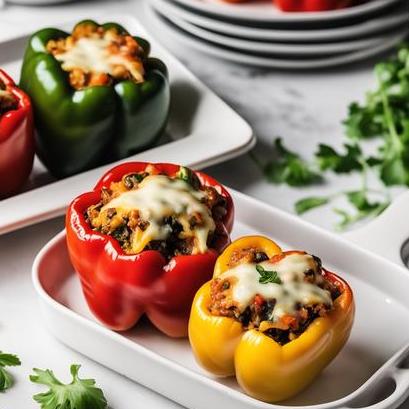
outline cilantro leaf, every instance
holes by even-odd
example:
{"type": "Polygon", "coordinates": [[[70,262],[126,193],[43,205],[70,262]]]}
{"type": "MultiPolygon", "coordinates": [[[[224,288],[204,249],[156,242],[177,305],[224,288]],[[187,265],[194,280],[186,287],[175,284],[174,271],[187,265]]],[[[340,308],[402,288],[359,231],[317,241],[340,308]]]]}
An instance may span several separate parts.
{"type": "Polygon", "coordinates": [[[355,102],[351,103],[350,105],[347,119],[343,122],[345,126],[346,134],[349,138],[356,140],[370,138],[382,135],[382,111],[377,104],[372,104],[376,101],[372,98],[372,103],[366,106],[362,106],[355,102]]]}
{"type": "Polygon", "coordinates": [[[378,202],[370,203],[367,197],[367,196],[364,191],[360,190],[362,191],[357,191],[347,192],[347,197],[351,204],[355,206],[356,209],[360,211],[365,212],[371,211],[376,208],[379,204],[378,202]]]}
{"type": "Polygon", "coordinates": [[[271,271],[267,270],[262,266],[260,264],[256,264],[256,269],[260,276],[259,278],[259,282],[263,284],[272,283],[278,284],[282,284],[282,282],[279,276],[278,275],[277,271],[271,271]]]}
{"type": "Polygon", "coordinates": [[[382,164],[382,159],[378,157],[370,156],[366,159],[366,163],[369,167],[373,167],[378,166],[382,164]]]}
{"type": "Polygon", "coordinates": [[[376,64],[374,72],[377,80],[377,88],[367,93],[365,101],[362,105],[356,103],[350,104],[348,117],[344,123],[348,137],[356,140],[368,137],[378,136],[381,141],[378,157],[367,161],[368,166],[379,165],[380,177],[386,186],[399,185],[409,185],[409,68],[409,44],[404,44],[400,48],[395,58],[376,64]]]}
{"type": "Polygon", "coordinates": [[[286,183],[291,186],[306,186],[317,182],[321,180],[321,176],[313,169],[312,165],[305,161],[297,154],[286,149],[283,144],[281,138],[277,138],[275,141],[275,149],[278,155],[277,159],[269,161],[268,163],[263,166],[263,173],[270,182],[278,184],[286,183]]]}
{"type": "Polygon", "coordinates": [[[107,407],[107,402],[101,389],[97,388],[93,379],[79,379],[78,374],[80,366],[75,364],[70,366],[70,371],[73,378],[71,384],[64,384],[59,381],[51,370],[43,370],[35,368],[33,370],[35,374],[30,376],[30,380],[34,383],[45,385],[49,387],[48,391],[44,393],[40,393],[33,396],[34,400],[40,404],[42,409],[103,409],[107,407]]]}
{"type": "MultiPolygon", "coordinates": [[[[385,121],[388,131],[384,144],[381,148],[380,151],[383,161],[380,166],[380,177],[387,186],[396,185],[407,185],[409,181],[409,164],[408,155],[409,147],[406,140],[405,132],[402,136],[398,134],[397,126],[389,97],[382,84],[379,91],[384,109],[385,121]]],[[[382,66],[378,66],[377,74],[379,79],[386,74],[382,71],[382,66]]]]}
{"type": "Polygon", "coordinates": [[[0,351],[0,393],[8,389],[12,386],[13,382],[13,378],[4,367],[21,366],[21,361],[16,355],[4,353],[0,351]]]}
{"type": "Polygon", "coordinates": [[[306,197],[308,198],[301,199],[296,202],[294,206],[297,214],[300,215],[312,209],[325,205],[329,203],[330,199],[329,197],[306,197]]]}
{"type": "Polygon", "coordinates": [[[345,210],[337,208],[335,208],[334,211],[336,213],[341,217],[340,221],[338,222],[336,226],[338,230],[343,230],[347,228],[350,225],[356,222],[357,220],[355,215],[355,217],[349,213],[345,210]]]}
{"type": "Polygon", "coordinates": [[[350,213],[344,210],[340,209],[334,209],[335,212],[341,216],[341,221],[337,224],[337,228],[342,230],[357,222],[370,217],[376,217],[386,209],[390,203],[388,199],[382,202],[377,201],[373,202],[370,202],[364,189],[360,191],[355,191],[347,192],[346,195],[349,201],[357,210],[355,213],[350,213]]]}
{"type": "Polygon", "coordinates": [[[355,144],[345,144],[346,153],[342,155],[333,148],[325,144],[320,144],[318,150],[315,154],[318,163],[321,170],[331,170],[337,173],[348,173],[354,170],[362,170],[362,166],[360,159],[362,152],[359,146],[355,144]]]}
{"type": "Polygon", "coordinates": [[[380,170],[380,175],[382,180],[386,186],[401,185],[407,185],[409,181],[409,174],[408,176],[409,169],[405,165],[402,159],[398,156],[385,160],[382,164],[380,170]]]}
{"type": "Polygon", "coordinates": [[[390,204],[389,202],[385,202],[381,203],[377,203],[372,210],[368,211],[359,211],[354,214],[351,214],[344,210],[340,209],[334,209],[335,212],[341,216],[341,220],[336,226],[339,230],[343,230],[347,228],[351,225],[360,221],[371,217],[375,217],[382,213],[390,204]]]}

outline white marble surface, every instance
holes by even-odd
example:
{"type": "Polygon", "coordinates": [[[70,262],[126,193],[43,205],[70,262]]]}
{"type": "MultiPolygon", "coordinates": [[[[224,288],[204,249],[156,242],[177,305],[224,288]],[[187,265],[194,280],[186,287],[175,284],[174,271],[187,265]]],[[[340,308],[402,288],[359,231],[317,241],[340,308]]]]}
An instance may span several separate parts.
{"type": "MultiPolygon", "coordinates": [[[[372,85],[372,63],[364,63],[329,71],[294,73],[258,70],[214,60],[174,44],[163,41],[199,77],[246,118],[252,124],[259,139],[256,152],[268,155],[273,137],[281,135],[290,148],[298,149],[308,156],[312,154],[318,142],[325,141],[340,146],[342,131],[340,122],[345,116],[348,103],[363,96],[365,90],[372,85]]],[[[18,353],[23,361],[23,367],[12,370],[17,380],[15,387],[5,394],[0,394],[0,409],[27,409],[39,407],[30,399],[32,394],[41,391],[40,387],[30,384],[28,377],[32,367],[52,368],[64,379],[68,379],[68,367],[71,362],[83,363],[82,376],[95,377],[104,390],[112,408],[118,409],[133,408],[175,408],[180,406],[120,376],[61,345],[48,334],[42,324],[30,278],[30,269],[35,254],[45,242],[63,227],[62,219],[56,219],[24,230],[0,237],[0,349],[18,353]]],[[[79,19],[103,13],[121,12],[135,14],[149,28],[150,22],[145,20],[141,0],[84,1],[62,5],[31,8],[22,6],[8,5],[0,9],[0,40],[19,32],[22,28],[51,25],[56,21],[79,19]]],[[[206,170],[226,184],[291,212],[294,201],[303,196],[328,192],[359,183],[355,177],[338,178],[323,186],[298,190],[267,184],[249,157],[243,156],[206,170]]],[[[332,212],[328,209],[309,213],[305,218],[330,229],[334,221],[332,212]]]]}

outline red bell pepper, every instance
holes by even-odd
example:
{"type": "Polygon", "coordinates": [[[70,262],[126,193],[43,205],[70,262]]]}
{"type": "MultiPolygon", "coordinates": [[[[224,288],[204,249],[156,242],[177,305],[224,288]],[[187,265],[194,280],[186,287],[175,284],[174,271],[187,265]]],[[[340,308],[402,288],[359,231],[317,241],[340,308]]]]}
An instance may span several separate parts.
{"type": "Polygon", "coordinates": [[[282,10],[288,12],[310,12],[325,11],[344,8],[349,6],[352,4],[352,0],[273,0],[274,4],[282,10]]]}
{"type": "Polygon", "coordinates": [[[2,114],[0,109],[0,198],[6,197],[15,193],[20,189],[27,179],[32,169],[34,156],[35,147],[33,131],[33,117],[30,99],[23,91],[18,88],[10,77],[2,70],[0,70],[0,82],[4,90],[12,94],[17,100],[17,107],[2,114]]]}
{"type": "MultiPolygon", "coordinates": [[[[143,172],[149,164],[140,162],[131,162],[117,166],[105,174],[97,184],[93,191],[80,195],[69,206],[66,219],[67,243],[71,260],[80,278],[84,294],[90,308],[97,318],[108,327],[115,330],[126,330],[134,326],[144,313],[161,332],[174,337],[186,336],[191,305],[196,291],[211,278],[217,257],[230,241],[229,235],[233,224],[234,209],[231,197],[224,187],[212,178],[200,172],[195,172],[202,186],[213,186],[227,200],[226,213],[222,220],[216,224],[216,230],[220,237],[215,245],[205,253],[193,255],[178,255],[168,260],[157,250],[145,250],[138,254],[126,254],[116,239],[93,230],[86,220],[85,213],[88,207],[99,202],[102,188],[109,187],[112,182],[120,181],[125,174],[143,172]]],[[[173,177],[181,169],[177,164],[152,164],[159,172],[173,177]]]]}

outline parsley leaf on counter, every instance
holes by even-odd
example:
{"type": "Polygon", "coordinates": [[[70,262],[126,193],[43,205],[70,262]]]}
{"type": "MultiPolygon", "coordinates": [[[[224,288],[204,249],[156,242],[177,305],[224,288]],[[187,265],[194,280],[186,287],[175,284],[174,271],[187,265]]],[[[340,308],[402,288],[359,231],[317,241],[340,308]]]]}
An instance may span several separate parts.
{"type": "Polygon", "coordinates": [[[294,206],[295,206],[295,210],[298,215],[300,215],[314,208],[322,206],[327,204],[331,201],[329,197],[308,197],[297,201],[294,206]]]}
{"type": "Polygon", "coordinates": [[[42,409],[105,409],[107,406],[107,402],[101,389],[97,388],[93,379],[80,379],[78,376],[80,365],[71,365],[70,370],[73,379],[70,384],[64,384],[59,381],[51,370],[43,370],[35,368],[33,370],[35,374],[29,377],[32,382],[48,386],[49,390],[44,393],[40,393],[33,396],[34,400],[40,404],[42,409]]]}
{"type": "Polygon", "coordinates": [[[337,173],[348,173],[354,170],[362,170],[362,165],[360,160],[362,152],[359,146],[355,144],[345,144],[346,153],[343,155],[337,152],[331,147],[325,144],[320,144],[318,150],[315,155],[318,163],[321,170],[331,170],[337,173]]]}
{"type": "Polygon", "coordinates": [[[347,192],[346,194],[348,199],[352,205],[354,205],[357,210],[362,211],[371,211],[378,207],[379,203],[377,202],[372,202],[374,203],[369,202],[367,196],[364,191],[360,190],[362,191],[355,191],[347,192]]]}
{"type": "Polygon", "coordinates": [[[282,284],[282,282],[279,276],[278,275],[277,271],[271,271],[267,270],[262,266],[260,264],[256,264],[256,269],[260,276],[259,281],[259,283],[264,284],[271,283],[278,284],[282,284]]]}
{"type": "Polygon", "coordinates": [[[374,101],[373,100],[365,107],[361,106],[356,102],[351,103],[350,105],[347,119],[343,122],[344,124],[347,136],[354,140],[371,138],[379,135],[382,130],[382,110],[380,110],[378,106],[374,106],[374,101]]]}
{"type": "Polygon", "coordinates": [[[344,229],[350,225],[367,218],[371,217],[375,217],[381,213],[389,206],[390,202],[387,198],[383,201],[375,201],[371,202],[368,198],[367,191],[363,189],[359,191],[354,191],[346,192],[346,195],[350,203],[355,207],[356,211],[354,214],[352,214],[340,209],[335,209],[335,212],[341,216],[341,220],[337,226],[340,229],[344,229]]]}
{"type": "Polygon", "coordinates": [[[377,202],[375,206],[370,209],[358,211],[354,214],[348,213],[347,211],[340,209],[333,209],[337,214],[341,216],[341,221],[337,224],[337,228],[341,230],[345,229],[351,225],[360,221],[364,219],[377,216],[383,212],[390,204],[390,202],[387,201],[383,202],[377,202]]]}
{"type": "Polygon", "coordinates": [[[7,371],[4,367],[21,366],[21,361],[16,355],[4,353],[0,351],[0,393],[10,388],[13,383],[13,379],[11,375],[7,371]]]}
{"type": "Polygon", "coordinates": [[[303,160],[300,156],[284,147],[283,143],[281,138],[277,138],[274,143],[276,154],[277,152],[277,158],[268,162],[261,166],[264,174],[270,182],[278,184],[285,183],[291,186],[296,186],[294,187],[309,185],[319,181],[321,177],[309,163],[303,160]]]}

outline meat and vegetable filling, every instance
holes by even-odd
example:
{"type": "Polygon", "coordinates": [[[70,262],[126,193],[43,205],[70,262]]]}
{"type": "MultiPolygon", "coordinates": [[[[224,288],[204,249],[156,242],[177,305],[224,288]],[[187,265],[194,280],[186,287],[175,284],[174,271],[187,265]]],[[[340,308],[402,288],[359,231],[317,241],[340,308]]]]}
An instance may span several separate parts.
{"type": "Polygon", "coordinates": [[[6,88],[5,84],[0,81],[0,115],[5,113],[11,110],[14,110],[18,108],[18,101],[12,93],[6,90],[6,88]]]}
{"type": "Polygon", "coordinates": [[[77,90],[96,85],[110,85],[122,80],[131,80],[137,83],[144,82],[143,49],[133,37],[127,34],[119,33],[116,28],[107,28],[85,23],[76,26],[69,37],[48,41],[46,48],[48,52],[54,56],[61,64],[62,69],[68,72],[70,85],[77,90]]]}
{"type": "Polygon", "coordinates": [[[158,250],[168,259],[176,255],[202,254],[212,247],[219,233],[218,226],[225,215],[227,203],[224,197],[217,192],[215,188],[208,186],[203,186],[197,177],[190,169],[181,167],[178,173],[172,177],[159,173],[154,166],[148,166],[144,172],[124,175],[122,180],[111,184],[109,189],[102,189],[100,202],[89,207],[86,212],[87,220],[94,230],[110,235],[118,241],[125,253],[130,254],[136,254],[144,250],[158,250]]]}
{"type": "Polygon", "coordinates": [[[208,308],[212,315],[232,317],[241,322],[245,329],[257,329],[277,342],[283,345],[293,340],[303,333],[316,318],[324,316],[333,309],[333,302],[340,294],[340,289],[334,284],[324,278],[320,259],[306,253],[297,251],[285,252],[268,259],[266,254],[255,248],[241,249],[232,255],[229,265],[229,270],[211,281],[211,303],[208,308]]]}

